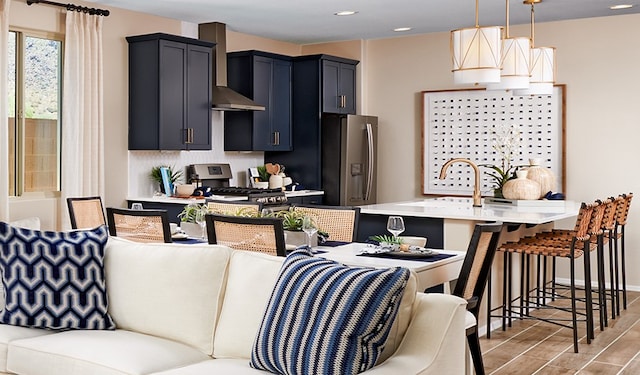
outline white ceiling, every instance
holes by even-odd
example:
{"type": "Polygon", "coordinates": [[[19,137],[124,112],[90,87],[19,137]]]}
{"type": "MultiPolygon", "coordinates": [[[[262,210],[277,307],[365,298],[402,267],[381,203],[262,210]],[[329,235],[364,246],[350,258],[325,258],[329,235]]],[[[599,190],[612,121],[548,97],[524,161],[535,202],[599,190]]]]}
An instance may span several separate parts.
{"type": "MultiPolygon", "coordinates": [[[[147,13],[194,23],[215,22],[225,23],[230,30],[300,44],[308,44],[342,40],[387,38],[402,35],[449,31],[456,28],[471,27],[475,25],[475,0],[469,0],[86,0],[95,3],[97,7],[114,7],[147,13]],[[357,15],[337,17],[333,13],[345,10],[356,10],[357,15]],[[411,31],[403,33],[392,32],[396,27],[412,27],[411,31]]],[[[640,13],[640,0],[545,0],[535,6],[535,17],[536,23],[560,20],[640,13]],[[611,11],[609,6],[623,3],[636,5],[630,9],[611,11]]],[[[505,0],[481,0],[479,4],[479,25],[484,26],[505,25],[505,0]]],[[[523,4],[522,0],[510,0],[510,25],[529,24],[531,6],[523,4]]]]}

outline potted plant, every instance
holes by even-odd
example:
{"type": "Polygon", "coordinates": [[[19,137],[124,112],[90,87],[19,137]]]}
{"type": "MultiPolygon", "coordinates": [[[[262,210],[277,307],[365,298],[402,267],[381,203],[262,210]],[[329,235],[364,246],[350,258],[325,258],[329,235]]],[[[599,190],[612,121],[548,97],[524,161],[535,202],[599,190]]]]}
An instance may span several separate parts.
{"type": "MultiPolygon", "coordinates": [[[[283,220],[283,227],[285,231],[286,239],[286,243],[292,245],[299,246],[307,244],[307,234],[302,230],[303,224],[303,219],[306,215],[301,211],[296,211],[292,209],[275,212],[275,217],[282,218],[283,220]]],[[[326,233],[322,231],[318,227],[318,231],[311,238],[312,246],[317,246],[319,237],[324,238],[329,237],[326,233]]]]}
{"type": "Polygon", "coordinates": [[[196,212],[203,209],[206,205],[204,204],[191,203],[193,204],[186,205],[182,211],[177,215],[180,220],[180,226],[183,231],[192,237],[200,237],[202,230],[200,226],[196,221],[196,212]]]}
{"type": "Polygon", "coordinates": [[[150,179],[158,184],[162,193],[165,193],[164,183],[163,182],[161,170],[164,167],[168,169],[170,180],[172,187],[174,183],[181,179],[182,175],[182,170],[178,169],[176,171],[174,167],[166,165],[156,166],[152,167],[150,174],[150,179]]]}

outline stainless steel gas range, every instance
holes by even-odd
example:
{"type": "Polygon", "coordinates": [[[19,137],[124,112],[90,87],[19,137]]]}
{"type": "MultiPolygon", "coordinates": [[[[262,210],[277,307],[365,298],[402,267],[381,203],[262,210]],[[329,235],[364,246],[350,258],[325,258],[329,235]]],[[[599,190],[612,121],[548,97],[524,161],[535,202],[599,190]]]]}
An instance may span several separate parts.
{"type": "Polygon", "coordinates": [[[223,199],[226,197],[245,197],[250,201],[254,201],[262,203],[267,206],[277,206],[286,204],[287,199],[284,193],[281,189],[262,189],[250,187],[239,187],[229,186],[232,175],[230,164],[224,163],[212,163],[210,164],[192,164],[187,167],[187,178],[190,183],[196,183],[200,186],[207,187],[211,187],[210,192],[215,196],[211,199],[223,199]]]}

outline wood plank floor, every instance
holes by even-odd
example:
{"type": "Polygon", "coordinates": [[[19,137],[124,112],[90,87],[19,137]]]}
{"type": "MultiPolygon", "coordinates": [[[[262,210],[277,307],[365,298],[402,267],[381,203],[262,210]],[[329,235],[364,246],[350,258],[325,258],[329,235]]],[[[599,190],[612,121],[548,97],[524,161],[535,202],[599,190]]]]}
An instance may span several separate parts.
{"type": "MultiPolygon", "coordinates": [[[[621,314],[614,320],[609,319],[608,326],[603,331],[599,331],[599,322],[595,324],[595,339],[588,345],[584,336],[584,322],[578,325],[583,327],[579,332],[579,353],[573,353],[572,330],[552,324],[534,320],[515,320],[512,326],[504,331],[500,329],[492,331],[490,339],[480,338],[486,373],[498,375],[517,374],[527,375],[532,374],[542,375],[579,374],[618,374],[631,375],[640,374],[640,292],[628,292],[628,303],[627,310],[621,310],[621,314]]],[[[543,314],[565,314],[557,312],[539,312],[543,314]]]]}

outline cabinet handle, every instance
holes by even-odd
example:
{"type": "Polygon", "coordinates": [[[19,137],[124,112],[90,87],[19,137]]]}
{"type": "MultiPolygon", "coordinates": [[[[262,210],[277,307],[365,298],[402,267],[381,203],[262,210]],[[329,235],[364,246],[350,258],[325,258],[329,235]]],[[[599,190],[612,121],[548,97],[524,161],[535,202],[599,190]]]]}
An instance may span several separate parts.
{"type": "Polygon", "coordinates": [[[342,108],[346,108],[346,97],[345,95],[341,95],[340,98],[340,107],[342,108]]]}
{"type": "Polygon", "coordinates": [[[193,128],[187,128],[186,131],[187,138],[185,143],[188,144],[194,143],[193,142],[193,128]]]}
{"type": "Polygon", "coordinates": [[[274,132],[274,145],[278,145],[280,144],[279,133],[280,132],[274,132]]]}

